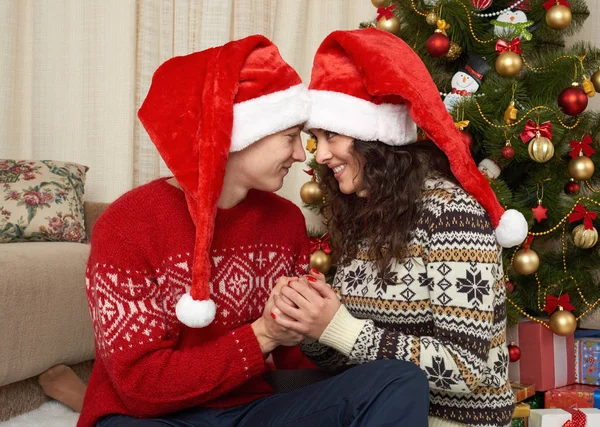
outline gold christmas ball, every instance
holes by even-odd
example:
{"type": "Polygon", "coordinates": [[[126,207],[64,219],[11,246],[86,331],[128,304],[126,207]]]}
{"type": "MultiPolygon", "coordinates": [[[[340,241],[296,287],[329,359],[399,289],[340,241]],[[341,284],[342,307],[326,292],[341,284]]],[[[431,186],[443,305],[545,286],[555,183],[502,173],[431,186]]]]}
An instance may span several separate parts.
{"type": "Polygon", "coordinates": [[[460,45],[454,42],[450,42],[450,48],[448,52],[443,58],[451,62],[457,60],[461,54],[462,53],[462,49],[460,45]]]}
{"type": "Polygon", "coordinates": [[[371,1],[373,5],[374,6],[378,8],[390,6],[391,0],[371,0],[371,1]]]}
{"type": "Polygon", "coordinates": [[[426,19],[427,24],[432,25],[436,25],[439,18],[437,14],[434,10],[432,10],[427,14],[426,19]]]}
{"type": "Polygon", "coordinates": [[[595,167],[593,161],[589,157],[585,156],[578,156],[570,161],[568,167],[568,172],[571,177],[577,181],[585,181],[589,180],[593,176],[595,167]]]}
{"type": "Polygon", "coordinates": [[[597,244],[598,238],[598,233],[595,227],[590,230],[585,229],[584,225],[580,224],[573,229],[572,234],[573,240],[575,245],[580,248],[584,249],[588,249],[592,247],[597,244]]]}
{"type": "Polygon", "coordinates": [[[496,70],[500,76],[505,77],[513,77],[517,75],[521,71],[523,63],[521,57],[517,54],[513,52],[508,51],[500,54],[496,60],[495,66],[496,70]]]}
{"type": "Polygon", "coordinates": [[[562,5],[555,5],[550,8],[546,13],[546,22],[549,27],[556,30],[561,30],[567,28],[571,22],[572,16],[571,10],[567,7],[562,5]]]}
{"type": "Polygon", "coordinates": [[[562,307],[559,307],[559,310],[552,314],[550,318],[550,327],[553,333],[560,336],[566,336],[570,335],[574,333],[577,326],[577,322],[575,316],[570,312],[562,309],[562,307]]]}
{"type": "Polygon", "coordinates": [[[548,161],[553,157],[554,151],[554,147],[552,143],[548,138],[541,136],[536,136],[529,142],[528,147],[528,152],[531,159],[539,163],[544,163],[548,161]]]}
{"type": "Polygon", "coordinates": [[[311,268],[314,268],[323,274],[327,274],[331,268],[331,256],[320,249],[319,249],[313,253],[310,258],[310,264],[311,268]]]}
{"type": "Polygon", "coordinates": [[[513,261],[513,266],[516,272],[523,275],[529,275],[535,273],[539,267],[540,261],[538,256],[536,252],[530,248],[526,251],[523,249],[518,250],[515,254],[513,261]]]}
{"type": "Polygon", "coordinates": [[[322,191],[319,185],[316,181],[312,180],[303,185],[300,190],[300,195],[303,202],[309,205],[316,205],[321,204],[324,196],[322,191]]]}
{"type": "Polygon", "coordinates": [[[377,21],[376,27],[381,30],[383,30],[395,35],[399,34],[400,28],[400,20],[396,16],[392,16],[392,17],[388,19],[383,17],[377,21]]]}
{"type": "Polygon", "coordinates": [[[600,93],[600,70],[597,70],[591,77],[591,81],[593,84],[596,91],[600,93]]]}

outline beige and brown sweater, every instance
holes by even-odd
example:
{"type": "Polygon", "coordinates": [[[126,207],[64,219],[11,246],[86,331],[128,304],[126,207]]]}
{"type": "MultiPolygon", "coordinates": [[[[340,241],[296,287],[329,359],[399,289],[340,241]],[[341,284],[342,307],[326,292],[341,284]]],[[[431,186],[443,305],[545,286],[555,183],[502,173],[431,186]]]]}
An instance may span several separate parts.
{"type": "Polygon", "coordinates": [[[510,425],[514,404],[508,378],[508,355],[505,332],[506,326],[505,289],[500,248],[496,242],[493,228],[487,214],[478,202],[459,187],[446,180],[426,180],[422,196],[422,214],[412,234],[409,258],[392,262],[381,278],[376,265],[368,259],[364,250],[349,264],[338,268],[333,285],[343,303],[318,342],[305,340],[302,347],[305,354],[321,367],[363,363],[380,359],[396,359],[410,361],[420,366],[430,380],[430,416],[478,427],[502,427],[510,425]]]}

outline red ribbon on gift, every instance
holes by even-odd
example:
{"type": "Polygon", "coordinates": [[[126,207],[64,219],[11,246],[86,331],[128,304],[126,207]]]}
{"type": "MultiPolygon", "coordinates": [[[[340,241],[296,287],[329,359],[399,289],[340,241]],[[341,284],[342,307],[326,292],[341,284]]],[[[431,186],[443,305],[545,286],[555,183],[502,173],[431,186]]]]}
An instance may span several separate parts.
{"type": "Polygon", "coordinates": [[[570,141],[570,146],[572,150],[569,155],[574,159],[579,156],[580,152],[582,152],[588,157],[595,153],[595,150],[591,147],[592,139],[590,135],[586,135],[581,141],[574,140],[570,141]]]}
{"type": "Polygon", "coordinates": [[[552,123],[549,121],[545,122],[538,126],[534,121],[530,120],[526,124],[524,130],[520,134],[523,143],[527,143],[537,135],[537,131],[542,136],[552,140],[552,123]]]}
{"type": "Polygon", "coordinates": [[[558,5],[566,6],[566,7],[570,8],[571,6],[567,1],[563,0],[549,0],[543,4],[543,6],[547,11],[552,7],[558,5]]]}
{"type": "Polygon", "coordinates": [[[544,309],[548,314],[552,314],[560,305],[564,310],[571,311],[576,308],[570,303],[570,299],[569,295],[565,293],[559,297],[553,296],[552,295],[546,296],[546,305],[544,309]]]}
{"type": "Polygon", "coordinates": [[[378,21],[383,17],[387,18],[385,19],[389,19],[394,16],[393,15],[393,11],[395,8],[395,4],[393,4],[387,7],[381,7],[377,9],[377,11],[378,15],[376,20],[378,21]]]}
{"type": "Polygon", "coordinates": [[[309,241],[310,247],[310,252],[313,253],[321,248],[326,254],[330,254],[332,251],[328,241],[330,236],[329,233],[327,233],[320,238],[314,236],[310,237],[309,241]]]}
{"type": "Polygon", "coordinates": [[[593,229],[593,222],[591,222],[597,218],[597,212],[592,211],[588,211],[584,206],[578,203],[575,208],[573,212],[568,217],[570,223],[583,219],[584,229],[589,230],[593,229]]]}
{"type": "Polygon", "coordinates": [[[515,38],[509,43],[503,40],[499,39],[496,44],[496,51],[500,54],[508,51],[513,52],[517,54],[522,54],[521,41],[519,37],[515,38]]]}
{"type": "Polygon", "coordinates": [[[572,419],[567,421],[563,424],[563,427],[586,427],[587,419],[586,415],[582,412],[579,410],[575,410],[572,414],[572,419]]]}

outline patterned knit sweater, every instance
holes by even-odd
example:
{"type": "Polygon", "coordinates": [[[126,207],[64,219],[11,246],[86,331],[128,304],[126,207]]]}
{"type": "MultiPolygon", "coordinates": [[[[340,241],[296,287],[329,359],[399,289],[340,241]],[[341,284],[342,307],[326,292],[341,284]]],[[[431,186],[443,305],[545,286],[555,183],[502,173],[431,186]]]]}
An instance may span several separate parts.
{"type": "Polygon", "coordinates": [[[318,342],[307,340],[301,345],[305,354],[319,365],[332,367],[347,364],[358,364],[380,359],[399,359],[413,362],[420,366],[430,380],[430,416],[479,427],[509,426],[514,406],[513,397],[507,378],[508,355],[505,333],[506,322],[505,293],[501,255],[488,215],[478,203],[462,189],[445,180],[426,180],[422,196],[422,213],[411,237],[409,258],[392,262],[382,277],[364,249],[350,264],[338,268],[333,286],[343,303],[318,342]]]}
{"type": "MultiPolygon", "coordinates": [[[[251,191],[245,200],[232,209],[218,210],[211,256],[212,270],[211,296],[218,306],[216,320],[206,328],[190,329],[178,322],[174,308],[180,296],[190,289],[195,229],[187,208],[183,192],[160,179],[131,191],[112,204],[95,226],[87,272],[87,295],[95,333],[96,358],[78,427],[91,427],[104,415],[117,413],[140,417],[157,416],[198,405],[225,407],[246,403],[269,394],[273,391],[260,375],[268,369],[250,323],[260,317],[275,281],[282,276],[307,274],[309,251],[304,219],[299,209],[291,203],[271,193],[251,191]]],[[[289,369],[313,366],[296,347],[281,347],[273,353],[275,367],[289,369]]]]}

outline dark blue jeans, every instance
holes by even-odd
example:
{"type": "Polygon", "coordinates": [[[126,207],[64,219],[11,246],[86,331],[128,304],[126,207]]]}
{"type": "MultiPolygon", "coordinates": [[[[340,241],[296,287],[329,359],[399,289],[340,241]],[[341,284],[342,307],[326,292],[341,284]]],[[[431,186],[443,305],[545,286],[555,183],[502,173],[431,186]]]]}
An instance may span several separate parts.
{"type": "Polygon", "coordinates": [[[179,427],[259,427],[263,426],[284,427],[401,427],[428,427],[429,398],[428,382],[423,372],[414,363],[392,360],[385,360],[365,364],[354,367],[336,376],[291,392],[269,396],[244,405],[223,409],[193,408],[158,418],[142,419],[119,415],[106,416],[98,422],[97,427],[139,427],[143,426],[156,427],[164,426],[179,427]]]}

